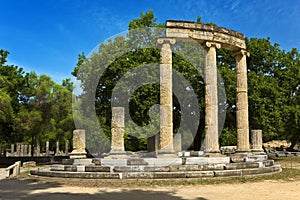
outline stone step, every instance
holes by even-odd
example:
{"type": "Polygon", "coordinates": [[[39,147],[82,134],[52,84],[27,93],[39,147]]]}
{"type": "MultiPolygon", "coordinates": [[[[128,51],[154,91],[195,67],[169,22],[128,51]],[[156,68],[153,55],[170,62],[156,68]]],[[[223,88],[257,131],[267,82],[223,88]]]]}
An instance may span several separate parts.
{"type": "Polygon", "coordinates": [[[182,165],[176,164],[178,165],[162,166],[136,165],[124,166],[104,166],[94,165],[96,166],[90,165],[86,166],[80,165],[50,165],[50,171],[58,171],[81,172],[189,172],[202,171],[229,170],[248,169],[270,167],[274,165],[274,160],[267,160],[262,162],[252,162],[232,163],[220,164],[190,165],[182,165]]]}
{"type": "Polygon", "coordinates": [[[184,178],[202,178],[225,177],[232,177],[248,175],[253,175],[279,172],[283,171],[279,165],[274,165],[270,167],[254,168],[241,169],[227,170],[220,170],[198,171],[189,171],[185,172],[181,171],[177,172],[119,172],[121,173],[115,172],[78,172],[60,171],[38,170],[32,170],[29,172],[33,175],[53,177],[70,178],[74,178],[97,179],[161,179],[184,178]]]}

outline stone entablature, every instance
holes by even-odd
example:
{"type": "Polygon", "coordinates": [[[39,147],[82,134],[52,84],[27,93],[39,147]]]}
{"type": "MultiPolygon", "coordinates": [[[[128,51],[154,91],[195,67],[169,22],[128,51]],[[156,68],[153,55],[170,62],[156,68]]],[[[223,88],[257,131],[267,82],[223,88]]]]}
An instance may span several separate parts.
{"type": "Polygon", "coordinates": [[[222,48],[228,49],[234,51],[241,49],[246,49],[245,36],[241,33],[221,27],[214,26],[214,25],[203,24],[194,22],[181,21],[173,20],[167,20],[166,25],[166,37],[185,38],[192,38],[196,40],[201,44],[209,41],[219,43],[221,44],[222,48]]]}

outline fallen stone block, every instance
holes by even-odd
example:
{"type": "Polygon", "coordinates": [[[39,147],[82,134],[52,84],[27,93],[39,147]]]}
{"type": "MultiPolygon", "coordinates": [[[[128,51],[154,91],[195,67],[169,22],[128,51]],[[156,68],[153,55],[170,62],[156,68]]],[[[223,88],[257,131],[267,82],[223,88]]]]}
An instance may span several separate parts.
{"type": "Polygon", "coordinates": [[[65,165],[51,165],[50,167],[50,171],[65,171],[65,165]]]}
{"type": "Polygon", "coordinates": [[[23,167],[27,168],[32,167],[36,167],[36,162],[34,161],[30,161],[26,162],[23,162],[23,167]]]}
{"type": "Polygon", "coordinates": [[[208,164],[208,160],[207,157],[190,157],[186,158],[185,164],[188,165],[204,165],[208,164]]]}
{"type": "Polygon", "coordinates": [[[243,163],[230,163],[225,165],[225,169],[227,170],[242,169],[255,168],[259,168],[259,163],[254,163],[254,162],[252,163],[248,162],[250,163],[245,163],[245,162],[243,163]]]}
{"type": "Polygon", "coordinates": [[[127,159],[101,159],[101,166],[127,166],[127,159]]]}
{"type": "Polygon", "coordinates": [[[199,165],[199,170],[205,171],[206,170],[224,170],[225,164],[209,164],[207,165],[199,165]]]}
{"type": "Polygon", "coordinates": [[[186,178],[205,178],[212,177],[214,176],[214,172],[212,171],[198,171],[194,172],[186,172],[186,178]]]}
{"type": "Polygon", "coordinates": [[[170,171],[170,167],[168,166],[145,166],[144,169],[145,172],[168,172],[170,171]]]}
{"type": "Polygon", "coordinates": [[[142,172],[144,168],[143,166],[114,166],[113,169],[114,172],[142,172]]]}
{"type": "Polygon", "coordinates": [[[170,165],[169,168],[171,172],[187,171],[197,171],[199,170],[199,166],[197,165],[170,165]]]}
{"type": "Polygon", "coordinates": [[[110,167],[108,166],[86,166],[85,169],[86,172],[110,172],[110,167]]]}
{"type": "Polygon", "coordinates": [[[134,158],[132,159],[128,159],[127,161],[127,165],[148,165],[148,164],[144,159],[138,158],[134,158]]]}

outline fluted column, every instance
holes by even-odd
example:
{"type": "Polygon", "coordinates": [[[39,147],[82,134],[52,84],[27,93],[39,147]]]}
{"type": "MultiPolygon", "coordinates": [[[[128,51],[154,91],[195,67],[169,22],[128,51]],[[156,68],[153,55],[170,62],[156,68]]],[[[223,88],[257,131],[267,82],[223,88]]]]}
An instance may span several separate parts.
{"type": "Polygon", "coordinates": [[[237,109],[236,113],[237,133],[237,152],[249,152],[250,150],[249,137],[249,129],[248,110],[248,106],[247,73],[247,68],[246,57],[250,55],[247,51],[243,49],[239,51],[234,53],[233,56],[235,57],[236,63],[236,97],[236,105],[237,109]]]}
{"type": "Polygon", "coordinates": [[[218,131],[218,104],[217,81],[217,76],[216,53],[216,48],[220,48],[221,46],[220,44],[212,42],[206,42],[205,44],[206,50],[207,48],[205,67],[205,101],[206,105],[205,110],[205,152],[206,154],[219,153],[219,145],[218,138],[219,140],[218,131]]]}
{"type": "Polygon", "coordinates": [[[173,115],[172,92],[172,52],[171,45],[176,43],[175,39],[171,38],[160,38],[156,41],[161,48],[160,55],[160,140],[159,149],[160,147],[159,153],[163,154],[174,153],[173,140],[173,115]]]}

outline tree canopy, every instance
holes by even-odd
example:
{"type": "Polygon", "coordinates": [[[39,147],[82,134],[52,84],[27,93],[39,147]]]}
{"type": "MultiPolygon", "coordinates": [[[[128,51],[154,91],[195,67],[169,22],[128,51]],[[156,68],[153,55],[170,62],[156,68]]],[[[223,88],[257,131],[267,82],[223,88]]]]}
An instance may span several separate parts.
{"type": "Polygon", "coordinates": [[[72,96],[73,84],[69,79],[63,80],[62,84],[55,83],[49,76],[45,75],[38,76],[35,72],[25,73],[22,68],[15,66],[6,64],[9,52],[4,50],[0,50],[0,117],[0,143],[6,142],[8,143],[23,142],[31,144],[34,148],[38,144],[49,141],[53,150],[56,141],[60,141],[63,145],[66,140],[70,140],[72,137],[71,133],[74,128],[74,124],[72,114],[72,96]]]}
{"type": "MultiPolygon", "coordinates": [[[[251,38],[246,40],[247,48],[251,56],[247,59],[248,69],[249,101],[249,113],[250,129],[262,129],[264,142],[274,139],[287,139],[295,143],[299,142],[299,72],[300,68],[299,61],[299,54],[297,49],[293,49],[288,52],[281,50],[279,44],[271,44],[270,38],[251,38]]],[[[136,41],[121,36],[100,44],[99,49],[89,58],[83,61],[83,55],[80,55],[78,64],[73,73],[82,83],[83,90],[87,93],[90,88],[96,91],[95,98],[95,107],[100,124],[108,137],[110,136],[111,100],[113,91],[121,77],[122,77],[129,71],[143,64],[155,63],[159,63],[159,49],[154,47],[130,50],[129,45],[133,42],[139,42],[150,41],[154,33],[149,30],[146,35],[142,34],[143,41],[140,38],[136,41]],[[85,79],[92,74],[97,73],[97,69],[92,67],[100,64],[104,58],[111,61],[106,65],[108,66],[101,75],[96,89],[91,84],[96,84],[85,79]],[[123,49],[123,52],[113,51],[116,49],[123,49]],[[78,73],[80,67],[86,69],[78,73]]],[[[217,50],[217,65],[220,76],[223,80],[226,93],[226,118],[220,139],[221,145],[236,145],[236,84],[235,61],[230,52],[224,49],[217,50]]],[[[187,80],[197,95],[201,115],[197,129],[197,135],[193,135],[196,141],[189,147],[198,149],[204,134],[204,83],[201,72],[197,71],[194,66],[183,57],[173,52],[173,68],[177,71],[187,80]]],[[[151,121],[151,117],[149,117],[149,111],[152,106],[159,103],[159,89],[158,85],[149,84],[141,87],[134,93],[130,96],[129,105],[130,112],[131,117],[136,124],[140,126],[147,126],[151,121]]],[[[159,27],[165,26],[157,23],[152,10],[148,12],[142,13],[140,18],[132,20],[129,24],[128,30],[134,30],[140,28],[159,27]]],[[[126,132],[126,148],[129,150],[145,149],[145,134],[140,134],[135,137],[133,133],[126,132]],[[132,146],[129,141],[135,141],[132,146]]],[[[174,134],[178,131],[180,120],[181,109],[174,95],[174,113],[173,117],[174,127],[174,134]]],[[[198,16],[198,23],[201,23],[201,18],[198,16]]],[[[144,74],[145,77],[150,74],[144,74]]]]}

